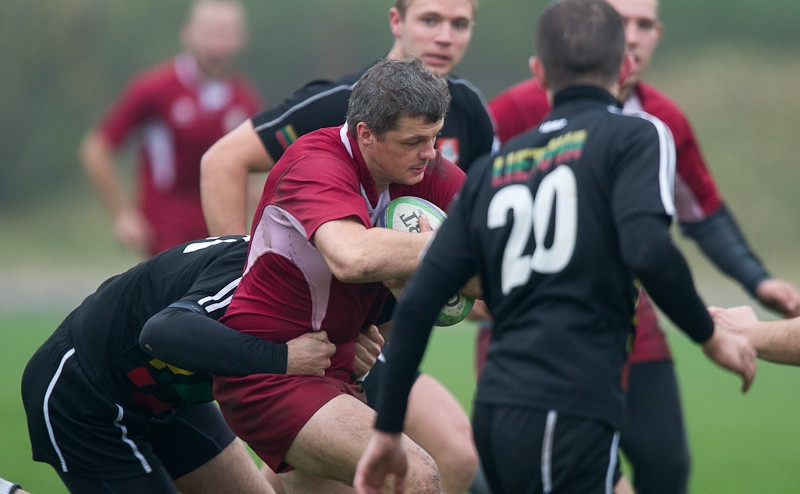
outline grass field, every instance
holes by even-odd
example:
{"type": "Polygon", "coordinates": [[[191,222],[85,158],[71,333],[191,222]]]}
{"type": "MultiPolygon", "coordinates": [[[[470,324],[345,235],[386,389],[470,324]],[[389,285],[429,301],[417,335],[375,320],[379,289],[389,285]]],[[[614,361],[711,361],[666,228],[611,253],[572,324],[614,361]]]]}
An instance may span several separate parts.
{"type": "MultiPolygon", "coordinates": [[[[682,335],[670,331],[669,336],[675,356],[682,392],[693,457],[692,493],[701,494],[733,493],[785,493],[800,492],[800,471],[797,467],[800,456],[800,393],[800,370],[761,362],[754,388],[744,396],[739,391],[739,382],[735,377],[715,367],[682,335]]],[[[60,321],[63,314],[56,314],[23,317],[3,316],[0,325],[0,356],[5,376],[0,385],[0,446],[0,476],[17,481],[33,493],[66,493],[51,467],[31,461],[24,416],[19,395],[19,380],[27,359],[60,321]]],[[[474,327],[467,322],[452,328],[437,329],[423,364],[425,370],[438,378],[459,398],[465,409],[470,410],[474,384],[472,357],[474,346],[474,327]]]]}
{"type": "MultiPolygon", "coordinates": [[[[800,64],[797,57],[760,51],[750,46],[702,47],[683,60],[662,60],[652,68],[652,80],[688,110],[718,185],[752,245],[776,275],[800,285],[800,271],[796,254],[800,239],[798,187],[800,168],[795,165],[800,149],[796,123],[800,110],[800,64]]],[[[32,462],[19,394],[19,379],[27,359],[74,305],[103,279],[129,266],[137,260],[111,243],[107,218],[85,188],[42,199],[39,208],[0,213],[3,247],[0,256],[0,353],[0,477],[16,480],[33,493],[65,493],[51,467],[32,462]]],[[[762,363],[753,388],[747,395],[740,395],[737,379],[710,364],[681,334],[668,332],[679,376],[693,457],[692,494],[800,493],[800,369],[762,363]]],[[[474,383],[472,364],[474,328],[468,324],[436,331],[423,368],[446,384],[469,411],[474,383]]],[[[695,247],[679,240],[688,257],[706,302],[719,306],[750,302],[746,295],[702,261],[695,247]]]]}

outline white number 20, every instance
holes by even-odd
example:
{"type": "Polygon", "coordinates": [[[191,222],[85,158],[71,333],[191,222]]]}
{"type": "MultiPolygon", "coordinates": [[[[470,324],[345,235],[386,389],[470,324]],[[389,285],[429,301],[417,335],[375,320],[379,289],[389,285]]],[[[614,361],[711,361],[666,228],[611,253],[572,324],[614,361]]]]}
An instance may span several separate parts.
{"type": "Polygon", "coordinates": [[[502,293],[506,295],[514,288],[525,284],[529,279],[533,270],[543,274],[559,272],[567,265],[574,251],[577,229],[577,188],[574,173],[568,166],[559,166],[543,179],[534,198],[526,185],[518,184],[510,185],[498,191],[491,201],[488,210],[488,228],[500,228],[506,225],[508,210],[513,212],[513,225],[504,252],[502,261],[501,284],[502,293]],[[545,242],[554,203],[555,211],[554,240],[550,247],[545,246],[545,242]],[[529,242],[532,231],[536,244],[532,254],[524,255],[524,251],[529,242]]]}

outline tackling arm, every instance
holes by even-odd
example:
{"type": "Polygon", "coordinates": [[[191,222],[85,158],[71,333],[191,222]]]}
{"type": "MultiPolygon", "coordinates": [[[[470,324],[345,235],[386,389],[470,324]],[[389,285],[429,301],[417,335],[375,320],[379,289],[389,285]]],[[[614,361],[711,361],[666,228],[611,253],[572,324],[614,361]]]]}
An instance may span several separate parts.
{"type": "Polygon", "coordinates": [[[320,331],[304,334],[284,344],[275,343],[234,330],[206,315],[204,309],[195,303],[180,300],[149,319],[140,334],[140,345],[144,351],[170,364],[193,371],[221,375],[240,376],[261,373],[307,374],[321,376],[330,365],[330,358],[335,351],[335,346],[328,340],[326,332],[320,331]]]}
{"type": "Polygon", "coordinates": [[[234,330],[206,315],[204,309],[197,304],[182,301],[171,305],[150,318],[145,324],[140,335],[140,345],[144,351],[164,361],[179,367],[199,372],[223,375],[247,375],[257,373],[285,373],[287,368],[288,348],[286,344],[278,344],[234,330]]]}

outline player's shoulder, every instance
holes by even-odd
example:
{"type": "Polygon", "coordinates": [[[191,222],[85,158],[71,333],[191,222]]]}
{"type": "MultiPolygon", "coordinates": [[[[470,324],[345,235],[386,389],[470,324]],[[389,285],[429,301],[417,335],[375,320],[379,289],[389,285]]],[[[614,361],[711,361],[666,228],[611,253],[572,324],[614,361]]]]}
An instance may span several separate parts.
{"type": "Polygon", "coordinates": [[[161,85],[175,83],[178,79],[175,67],[175,59],[170,59],[148,68],[134,75],[131,79],[130,85],[142,87],[148,87],[157,88],[161,85]]]}
{"type": "Polygon", "coordinates": [[[671,134],[670,127],[662,120],[658,117],[650,113],[643,110],[624,112],[621,108],[615,107],[608,107],[609,121],[600,124],[605,129],[606,135],[613,135],[617,137],[616,142],[625,144],[628,138],[637,138],[642,135],[649,136],[655,135],[660,140],[669,137],[671,140],[671,134]]]}
{"type": "Polygon", "coordinates": [[[225,279],[238,276],[245,264],[249,243],[249,235],[245,236],[235,236],[210,237],[185,243],[163,252],[152,259],[152,263],[148,270],[160,279],[167,279],[178,284],[183,283],[189,285],[196,283],[200,279],[208,279],[221,276],[225,279]]]}
{"type": "Polygon", "coordinates": [[[640,99],[643,110],[648,113],[657,117],[664,122],[671,128],[678,125],[688,125],[688,120],[684,112],[678,103],[656,88],[643,82],[639,82],[636,87],[636,92],[640,99]]]}
{"type": "Polygon", "coordinates": [[[365,68],[361,70],[347,74],[337,79],[333,79],[321,78],[310,81],[297,91],[292,99],[298,100],[312,98],[315,100],[331,96],[340,96],[349,99],[349,96],[361,76],[368,69],[365,68]]]}
{"type": "Polygon", "coordinates": [[[544,90],[536,79],[532,77],[516,83],[506,88],[490,101],[490,105],[494,102],[508,100],[515,102],[527,100],[533,97],[543,96],[546,100],[546,94],[544,90]]]}
{"type": "Polygon", "coordinates": [[[486,103],[485,99],[481,91],[469,81],[463,78],[453,75],[448,75],[446,78],[451,95],[452,102],[466,105],[475,104],[485,107],[486,103]]]}
{"type": "Polygon", "coordinates": [[[278,172],[282,178],[282,187],[286,187],[289,179],[312,182],[332,180],[334,176],[339,176],[344,172],[349,178],[354,173],[358,174],[358,160],[353,158],[348,149],[342,142],[341,132],[342,126],[322,127],[301,135],[288,147],[281,157],[276,163],[272,173],[278,172]]]}
{"type": "Polygon", "coordinates": [[[168,263],[171,260],[183,259],[187,262],[192,262],[192,258],[201,257],[216,258],[225,255],[235,256],[242,251],[246,251],[249,244],[250,235],[228,235],[230,236],[210,237],[187,242],[166,250],[158,254],[153,259],[166,258],[168,263]]]}
{"type": "Polygon", "coordinates": [[[319,128],[318,123],[323,122],[325,126],[343,121],[349,99],[362,71],[349,74],[336,80],[324,79],[316,79],[307,83],[277,105],[266,109],[253,117],[252,122],[255,129],[260,135],[263,131],[268,134],[276,128],[291,124],[311,128],[319,128]]]}

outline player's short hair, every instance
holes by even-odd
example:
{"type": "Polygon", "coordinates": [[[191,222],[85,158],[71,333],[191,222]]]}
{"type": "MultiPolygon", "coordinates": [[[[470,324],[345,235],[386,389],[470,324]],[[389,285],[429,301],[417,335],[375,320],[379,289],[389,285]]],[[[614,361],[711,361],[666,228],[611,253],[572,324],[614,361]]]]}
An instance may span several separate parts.
{"type": "MultiPolygon", "coordinates": [[[[414,0],[394,0],[394,7],[400,12],[401,18],[405,18],[408,7],[414,0]]],[[[478,8],[478,0],[470,0],[473,10],[473,18],[477,12],[478,8]]]]}
{"type": "Polygon", "coordinates": [[[434,123],[443,119],[449,107],[450,101],[450,94],[445,76],[438,75],[428,70],[418,56],[403,60],[383,59],[366,71],[358,81],[349,99],[347,115],[348,132],[355,135],[357,124],[363,121],[380,139],[387,132],[396,128],[400,119],[404,117],[416,118],[422,116],[427,123],[434,123]]]}
{"type": "Polygon", "coordinates": [[[536,37],[537,55],[543,64],[549,85],[554,92],[571,85],[582,84],[590,84],[607,86],[617,79],[625,47],[624,25],[620,16],[605,0],[555,0],[546,6],[538,20],[536,37]]]}
{"type": "Polygon", "coordinates": [[[189,11],[186,22],[191,22],[200,10],[207,8],[210,6],[216,6],[221,5],[236,9],[243,20],[245,17],[245,5],[239,0],[195,0],[189,11]]]}

